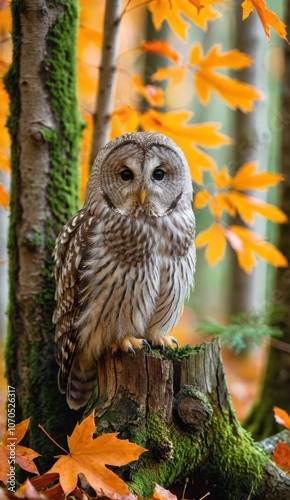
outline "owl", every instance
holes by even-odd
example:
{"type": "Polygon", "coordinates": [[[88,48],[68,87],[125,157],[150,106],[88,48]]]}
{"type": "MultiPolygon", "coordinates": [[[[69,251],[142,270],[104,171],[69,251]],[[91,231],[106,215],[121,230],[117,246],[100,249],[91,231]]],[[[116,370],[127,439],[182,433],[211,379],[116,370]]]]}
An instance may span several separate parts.
{"type": "Polygon", "coordinates": [[[56,325],[56,360],[59,365],[58,383],[60,391],[65,394],[70,408],[77,409],[85,405],[90,397],[96,381],[96,361],[106,348],[132,353],[148,345],[163,348],[174,345],[175,339],[167,335],[176,323],[192,284],[196,261],[194,245],[195,220],[192,208],[192,185],[188,165],[180,148],[169,137],[156,133],[137,132],[121,136],[108,143],[97,156],[87,185],[84,206],[64,227],[57,238],[54,253],[55,258],[56,302],[53,321],[56,325]]]}

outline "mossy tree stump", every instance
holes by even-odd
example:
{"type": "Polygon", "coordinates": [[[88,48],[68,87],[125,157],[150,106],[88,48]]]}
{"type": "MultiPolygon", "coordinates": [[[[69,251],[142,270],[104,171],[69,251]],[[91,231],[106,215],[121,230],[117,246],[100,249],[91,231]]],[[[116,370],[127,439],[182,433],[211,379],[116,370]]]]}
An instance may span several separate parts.
{"type": "Polygon", "coordinates": [[[121,474],[133,492],[143,497],[151,495],[155,482],[169,489],[180,497],[185,483],[187,482],[186,498],[199,498],[208,491],[214,499],[224,499],[246,500],[251,493],[251,499],[284,499],[290,497],[290,481],[254,443],[250,436],[236,420],[227,389],[220,351],[220,342],[216,339],[193,348],[187,347],[177,350],[170,350],[163,354],[153,350],[149,352],[137,352],[135,359],[124,353],[119,353],[113,357],[109,351],[105,352],[98,365],[98,381],[95,395],[91,400],[86,410],[86,415],[94,409],[97,433],[119,432],[119,437],[129,439],[148,449],[138,461],[123,469],[121,474]]]}

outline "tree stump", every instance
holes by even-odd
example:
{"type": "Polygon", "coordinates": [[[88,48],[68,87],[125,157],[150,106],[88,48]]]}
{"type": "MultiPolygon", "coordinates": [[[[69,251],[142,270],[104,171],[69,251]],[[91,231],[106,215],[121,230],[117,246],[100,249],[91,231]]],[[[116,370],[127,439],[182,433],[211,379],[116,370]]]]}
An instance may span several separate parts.
{"type": "Polygon", "coordinates": [[[183,489],[187,485],[185,498],[199,498],[209,492],[213,499],[283,499],[290,498],[290,481],[254,443],[251,437],[237,422],[231,404],[225,378],[218,338],[193,348],[188,346],[163,353],[153,350],[149,352],[139,351],[134,358],[121,352],[114,356],[109,351],[105,352],[98,365],[98,381],[96,391],[86,410],[86,415],[94,409],[97,434],[119,431],[119,437],[128,439],[146,448],[148,452],[143,454],[139,460],[120,470],[116,470],[128,484],[132,492],[143,497],[151,497],[155,482],[175,493],[181,498],[183,489]]]}

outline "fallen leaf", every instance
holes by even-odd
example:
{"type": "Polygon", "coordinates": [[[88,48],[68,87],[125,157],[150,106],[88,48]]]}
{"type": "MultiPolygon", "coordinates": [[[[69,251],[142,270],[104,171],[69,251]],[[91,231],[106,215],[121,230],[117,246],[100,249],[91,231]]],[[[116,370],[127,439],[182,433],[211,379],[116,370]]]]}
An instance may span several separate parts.
{"type": "Polygon", "coordinates": [[[274,417],[277,423],[278,423],[285,426],[286,428],[290,430],[290,417],[288,413],[284,410],[280,408],[275,406],[274,409],[274,417]]]}
{"type": "Polygon", "coordinates": [[[107,496],[116,495],[125,495],[130,498],[135,499],[134,495],[131,495],[125,482],[104,465],[111,465],[118,466],[125,465],[134,460],[137,460],[140,454],[147,450],[127,440],[123,440],[117,439],[117,433],[104,434],[94,439],[92,437],[95,431],[94,414],[93,412],[79,424],[77,424],[71,436],[67,438],[69,450],[66,455],[57,456],[58,460],[48,472],[49,473],[55,472],[59,474],[61,487],[66,495],[72,492],[75,488],[77,484],[78,474],[83,473],[89,483],[94,489],[98,495],[103,495],[107,496]]]}
{"type": "MultiPolygon", "coordinates": [[[[9,479],[10,465],[14,467],[16,462],[22,469],[35,474],[39,474],[36,466],[33,460],[40,455],[33,450],[29,448],[21,446],[18,444],[23,438],[28,428],[30,419],[26,419],[20,423],[8,429],[3,436],[2,443],[0,446],[0,480],[6,485],[9,479]]],[[[9,401],[8,403],[8,412],[9,410],[9,401]]],[[[9,424],[9,417],[8,419],[8,426],[9,424]]]]}
{"type": "Polygon", "coordinates": [[[177,500],[177,497],[168,490],[165,489],[156,483],[153,495],[153,498],[159,500],[177,500]]]}
{"type": "Polygon", "coordinates": [[[290,446],[285,443],[281,442],[279,443],[278,443],[272,455],[272,459],[279,468],[284,471],[290,471],[290,446]]]}

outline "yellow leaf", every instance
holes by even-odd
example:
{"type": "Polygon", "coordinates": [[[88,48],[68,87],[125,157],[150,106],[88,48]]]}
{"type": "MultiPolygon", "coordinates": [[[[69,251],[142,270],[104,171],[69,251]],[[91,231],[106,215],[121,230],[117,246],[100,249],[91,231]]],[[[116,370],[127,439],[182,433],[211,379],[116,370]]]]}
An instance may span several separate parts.
{"type": "Polygon", "coordinates": [[[141,44],[140,49],[146,52],[159,54],[173,61],[175,64],[180,65],[182,61],[182,57],[180,53],[174,50],[173,49],[166,41],[162,40],[158,40],[154,41],[146,41],[142,43],[141,44]]]}
{"type": "Polygon", "coordinates": [[[229,143],[230,139],[218,130],[220,125],[215,123],[201,124],[190,124],[184,123],[191,118],[192,114],[186,111],[162,113],[156,110],[149,110],[143,114],[140,120],[141,125],[144,131],[156,131],[167,135],[175,141],[183,151],[188,161],[192,177],[197,182],[202,182],[202,170],[205,169],[209,170],[216,167],[214,160],[199,149],[200,146],[205,147],[217,147],[229,143]]]}
{"type": "Polygon", "coordinates": [[[224,166],[221,170],[216,172],[212,172],[212,178],[214,182],[217,189],[224,189],[230,187],[232,184],[232,179],[228,172],[228,170],[226,166],[224,166]]]}
{"type": "Polygon", "coordinates": [[[140,123],[140,116],[138,112],[133,108],[129,106],[123,106],[114,110],[111,116],[111,127],[110,140],[121,135],[129,132],[133,132],[137,131],[140,123]]]}
{"type": "Polygon", "coordinates": [[[225,250],[226,242],[224,232],[221,226],[220,227],[215,221],[208,229],[203,231],[199,233],[195,241],[196,248],[207,245],[205,256],[207,260],[210,265],[214,265],[223,258],[225,250]]]}
{"type": "Polygon", "coordinates": [[[233,190],[227,194],[231,202],[234,207],[238,212],[241,218],[249,225],[253,225],[254,221],[254,217],[255,213],[260,215],[276,223],[283,223],[287,221],[286,215],[278,208],[272,205],[266,203],[253,197],[242,194],[234,190],[233,190]]]}
{"type": "Polygon", "coordinates": [[[197,193],[195,194],[194,199],[193,206],[198,209],[201,208],[205,207],[208,203],[211,197],[211,195],[206,189],[202,189],[197,193]]]}
{"type": "Polygon", "coordinates": [[[9,202],[9,196],[7,192],[4,188],[2,184],[0,182],[0,206],[7,210],[9,202]]]}
{"type": "Polygon", "coordinates": [[[228,195],[228,193],[218,193],[213,196],[212,197],[210,201],[209,207],[213,215],[216,219],[220,218],[224,210],[229,213],[232,217],[236,215],[236,210],[231,201],[228,195]]]}
{"type": "Polygon", "coordinates": [[[187,31],[189,24],[184,18],[186,18],[200,27],[201,29],[206,30],[208,21],[211,21],[220,17],[220,13],[211,6],[217,3],[223,3],[225,0],[203,0],[201,3],[204,8],[197,9],[196,1],[188,0],[158,0],[158,2],[148,2],[147,7],[152,15],[152,21],[156,29],[160,30],[163,22],[167,21],[172,31],[186,41],[187,35],[187,31]]]}
{"type": "Polygon", "coordinates": [[[253,255],[255,254],[275,267],[288,267],[288,262],[284,255],[274,246],[265,240],[259,235],[246,228],[239,226],[233,225],[229,227],[233,233],[240,239],[243,245],[242,249],[237,251],[239,263],[244,270],[248,273],[251,271],[256,262],[253,255]]]}
{"type": "Polygon", "coordinates": [[[95,431],[94,416],[93,412],[79,424],[77,424],[71,436],[67,437],[69,449],[68,455],[61,455],[58,460],[48,472],[55,472],[60,474],[60,483],[66,496],[70,494],[75,488],[77,484],[78,474],[83,473],[90,485],[94,488],[98,495],[107,496],[111,498],[111,494],[131,495],[125,482],[104,465],[121,466],[138,459],[139,455],[146,450],[127,440],[123,440],[117,439],[117,433],[104,434],[94,439],[92,437],[95,431]]]}
{"type": "Polygon", "coordinates": [[[203,56],[201,45],[198,43],[192,46],[189,57],[189,63],[194,69],[193,77],[197,96],[202,104],[207,105],[212,91],[216,92],[226,103],[230,107],[234,109],[238,108],[245,112],[252,111],[254,101],[261,99],[262,95],[255,87],[224,75],[214,72],[214,69],[219,68],[241,69],[250,65],[252,61],[246,54],[242,53],[237,50],[233,50],[225,53],[220,53],[220,46],[215,46],[211,48],[207,55],[203,56]]]}
{"type": "Polygon", "coordinates": [[[266,8],[266,4],[264,0],[245,0],[242,2],[243,16],[243,20],[247,18],[254,9],[255,8],[260,19],[266,35],[269,42],[270,39],[270,27],[281,37],[288,41],[287,38],[287,34],[286,25],[281,21],[279,19],[277,15],[268,9],[266,8]]]}
{"type": "Polygon", "coordinates": [[[240,167],[240,168],[235,176],[232,181],[232,185],[235,189],[240,190],[248,190],[255,189],[264,190],[270,186],[273,186],[280,182],[283,178],[283,175],[270,172],[258,172],[256,163],[247,163],[240,167]]]}
{"type": "Polygon", "coordinates": [[[142,95],[147,101],[151,106],[155,106],[159,107],[164,106],[164,93],[162,89],[162,88],[151,85],[143,85],[141,78],[138,76],[136,76],[132,78],[132,80],[133,84],[138,93],[142,95]]]}
{"type": "Polygon", "coordinates": [[[165,68],[160,68],[150,77],[154,81],[161,81],[165,79],[169,79],[168,89],[170,89],[174,87],[175,86],[182,84],[186,76],[187,68],[182,66],[169,66],[165,68]]]}

